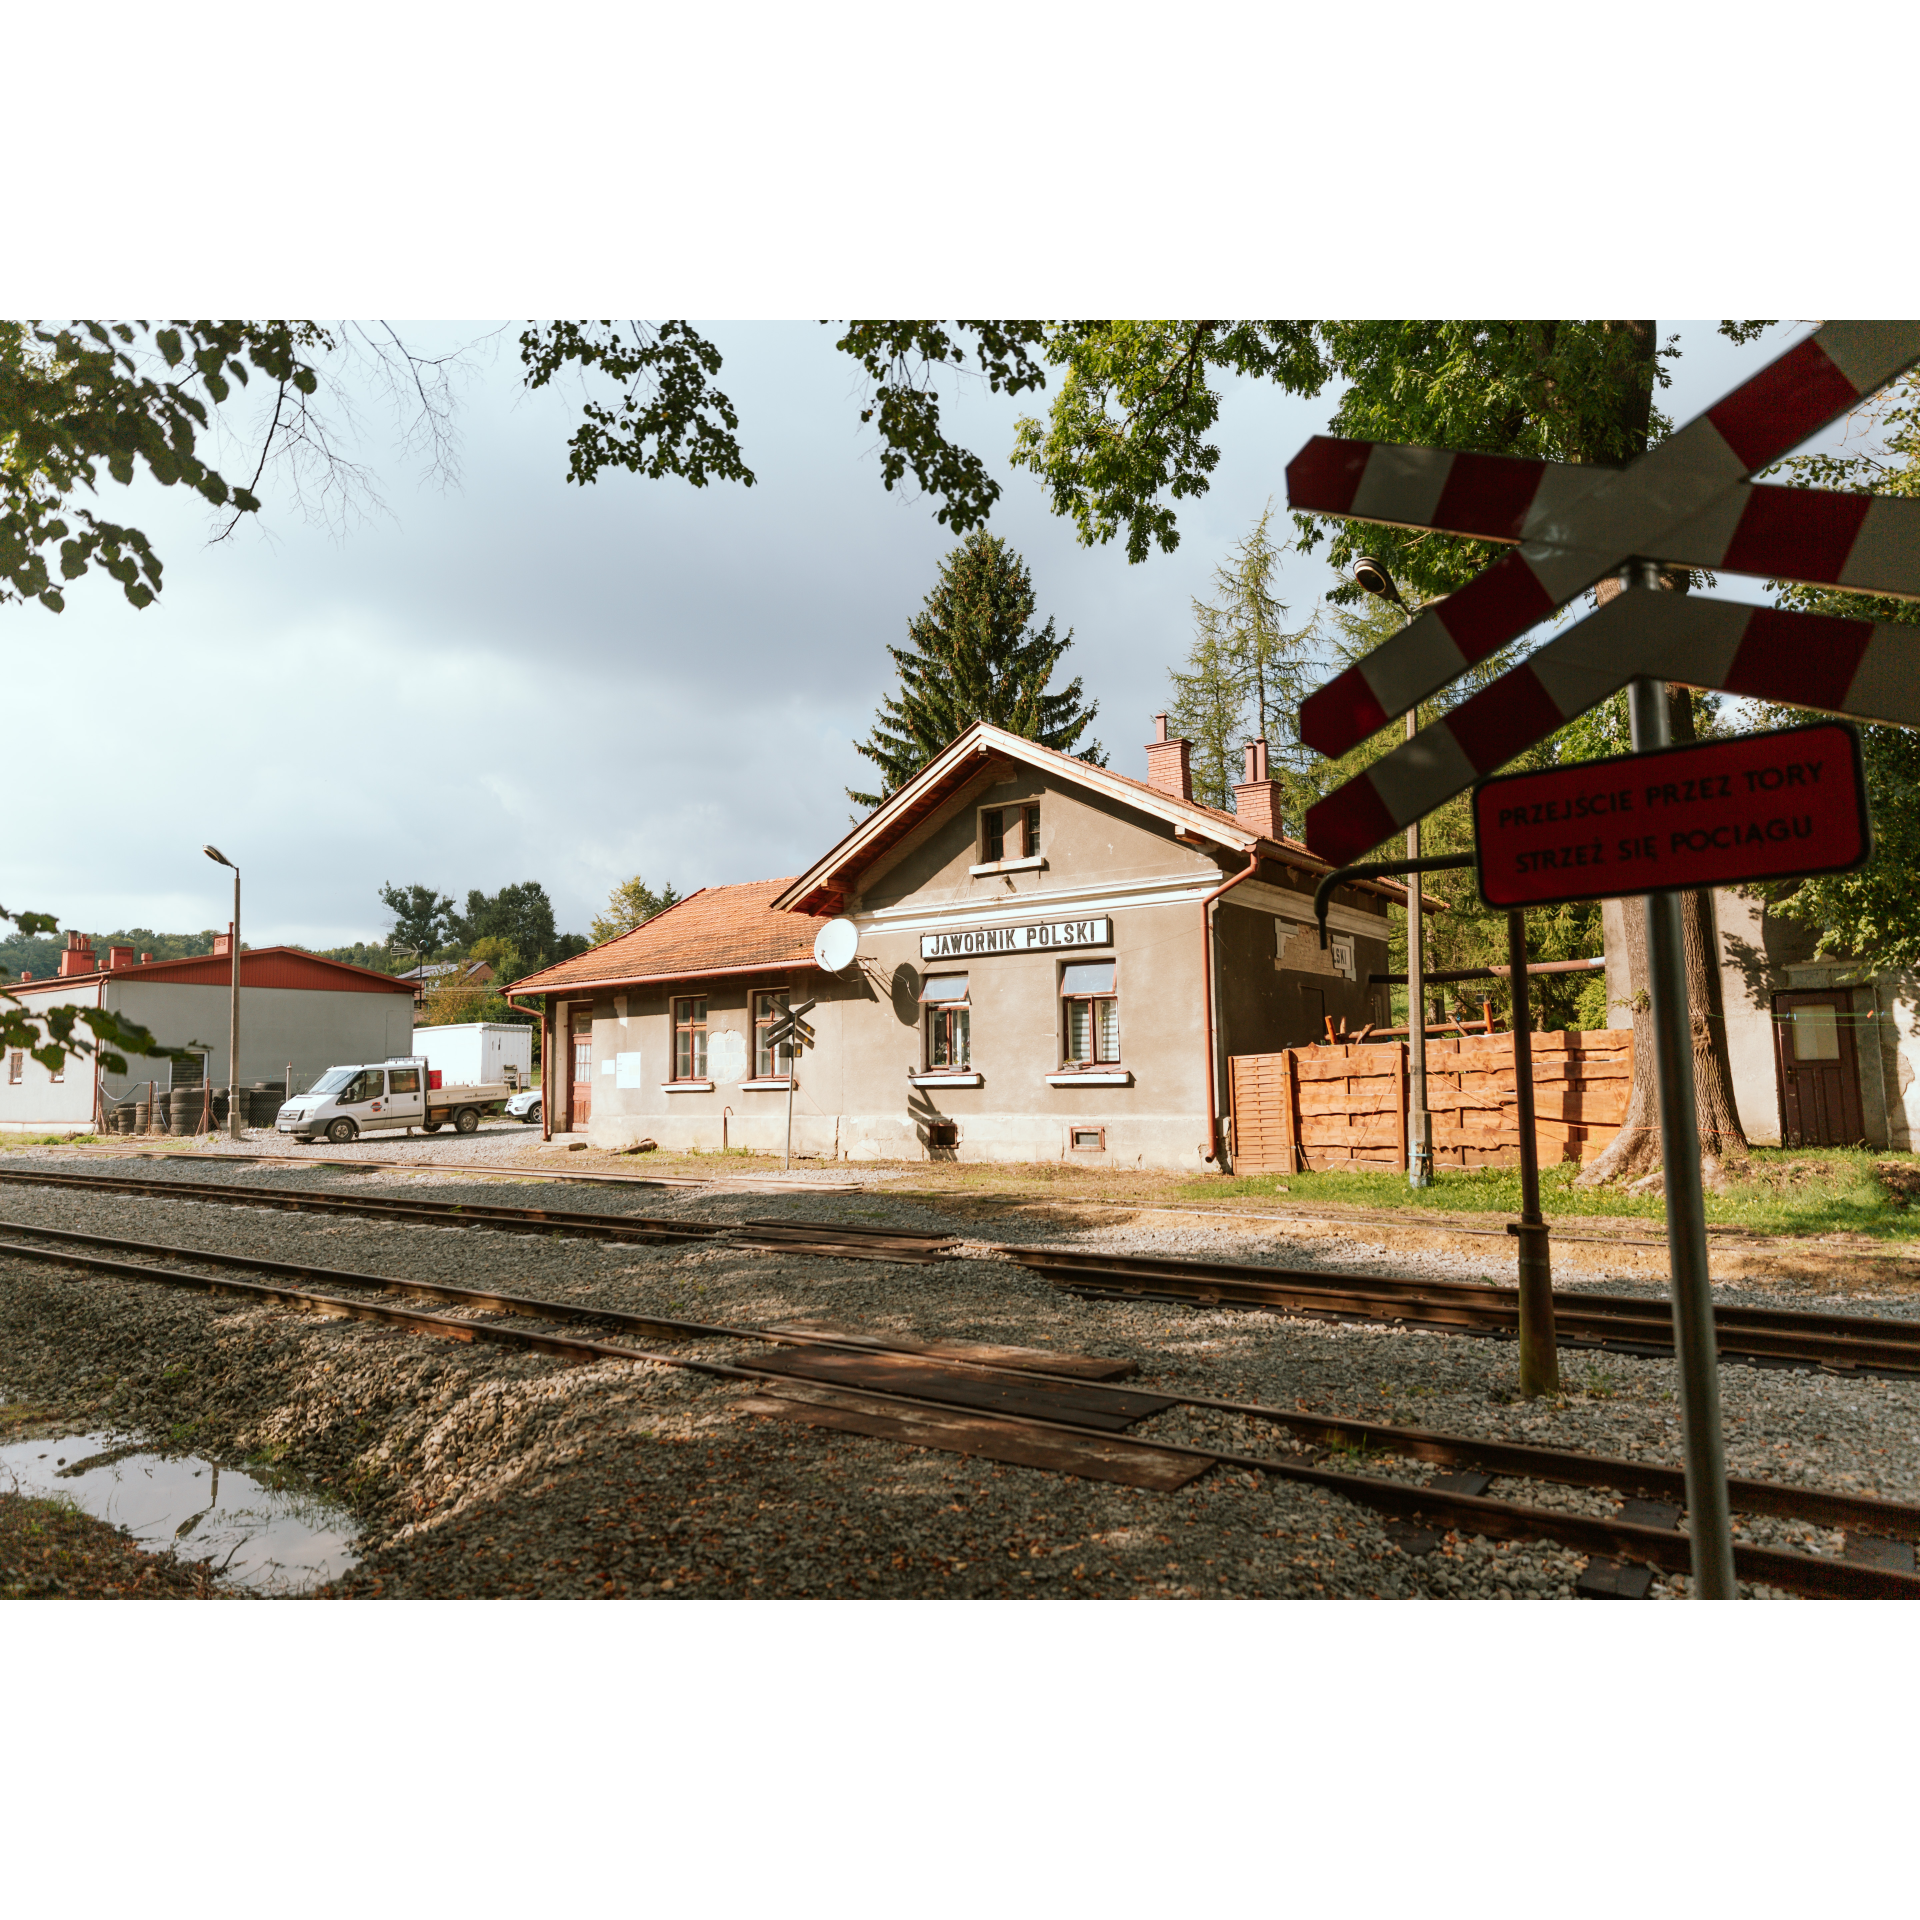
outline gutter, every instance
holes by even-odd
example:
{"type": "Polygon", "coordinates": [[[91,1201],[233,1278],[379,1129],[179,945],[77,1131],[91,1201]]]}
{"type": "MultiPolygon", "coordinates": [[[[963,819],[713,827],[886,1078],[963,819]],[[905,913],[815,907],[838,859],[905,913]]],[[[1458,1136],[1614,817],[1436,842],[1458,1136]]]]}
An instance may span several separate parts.
{"type": "Polygon", "coordinates": [[[1216,1034],[1214,1015],[1211,960],[1212,936],[1212,907],[1223,895],[1255,874],[1259,866],[1260,854],[1258,846],[1249,854],[1246,868],[1232,876],[1206,896],[1200,905],[1202,924],[1202,974],[1206,1061],[1206,1116],[1207,1138],[1200,1144],[1204,1161],[1212,1163],[1219,1160],[1219,1133],[1217,1111],[1215,1064],[1216,1034]]]}

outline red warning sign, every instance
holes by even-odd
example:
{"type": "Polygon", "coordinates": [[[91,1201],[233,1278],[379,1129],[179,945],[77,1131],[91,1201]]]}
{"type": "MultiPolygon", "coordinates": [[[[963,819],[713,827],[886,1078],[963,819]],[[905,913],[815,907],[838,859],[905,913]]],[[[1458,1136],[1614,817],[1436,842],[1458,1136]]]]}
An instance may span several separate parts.
{"type": "Polygon", "coordinates": [[[1802,876],[1858,867],[1871,852],[1870,825],[1857,736],[1851,726],[1832,722],[1485,780],[1474,789],[1473,802],[1481,894],[1489,905],[1502,909],[1802,876]]]}

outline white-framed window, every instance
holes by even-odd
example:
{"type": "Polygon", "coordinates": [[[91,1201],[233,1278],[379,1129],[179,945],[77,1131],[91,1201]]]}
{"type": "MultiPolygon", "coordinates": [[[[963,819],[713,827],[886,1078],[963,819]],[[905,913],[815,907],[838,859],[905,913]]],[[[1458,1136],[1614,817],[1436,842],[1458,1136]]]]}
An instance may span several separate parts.
{"type": "Polygon", "coordinates": [[[769,1037],[775,1022],[787,1012],[790,1006],[790,990],[783,989],[755,992],[752,999],[754,1042],[754,1078],[780,1077],[787,1072],[787,1062],[782,1059],[769,1037]]]}
{"type": "Polygon", "coordinates": [[[707,1052],[708,1029],[706,997],[677,997],[673,1002],[674,1060],[673,1081],[706,1080],[708,1071],[707,1052]]]}
{"type": "Polygon", "coordinates": [[[1116,959],[1065,962],[1060,971],[1063,1064],[1069,1069],[1117,1066],[1121,1059],[1116,959]]]}
{"type": "Polygon", "coordinates": [[[969,976],[964,973],[924,976],[919,1000],[923,1008],[925,1072],[966,1071],[971,1069],[969,976]]]}
{"type": "Polygon", "coordinates": [[[9,1052],[8,1073],[8,1082],[12,1085],[22,1085],[23,1077],[24,1050],[13,1050],[9,1052]]]}

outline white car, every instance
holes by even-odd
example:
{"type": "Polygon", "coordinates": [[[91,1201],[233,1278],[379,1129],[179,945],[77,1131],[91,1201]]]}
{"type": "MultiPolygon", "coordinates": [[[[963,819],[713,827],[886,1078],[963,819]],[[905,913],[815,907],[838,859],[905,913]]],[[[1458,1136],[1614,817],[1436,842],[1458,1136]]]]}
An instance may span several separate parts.
{"type": "Polygon", "coordinates": [[[508,1117],[516,1119],[527,1125],[538,1126],[542,1120],[542,1091],[538,1088],[528,1088],[514,1094],[506,1103],[505,1112],[508,1117]]]}

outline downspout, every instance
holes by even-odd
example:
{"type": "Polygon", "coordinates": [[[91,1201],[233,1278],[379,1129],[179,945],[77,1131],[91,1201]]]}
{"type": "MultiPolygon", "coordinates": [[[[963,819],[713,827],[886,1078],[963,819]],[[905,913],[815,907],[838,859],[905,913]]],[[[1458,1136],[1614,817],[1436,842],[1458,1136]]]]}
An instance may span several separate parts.
{"type": "MultiPolygon", "coordinates": [[[[553,997],[547,994],[542,1000],[539,1010],[542,1036],[541,1109],[543,1143],[551,1139],[552,1102],[551,1091],[553,997]]],[[[517,1000],[509,989],[503,996],[509,1006],[524,1011],[532,1011],[517,1000]]]]}
{"type": "MultiPolygon", "coordinates": [[[[106,1119],[106,1108],[100,1104],[100,1034],[94,1035],[94,1117],[91,1130],[99,1134],[106,1119]]],[[[108,1008],[108,977],[102,973],[98,987],[94,993],[94,1004],[104,1014],[108,1008]]],[[[1879,1103],[1885,1106],[1885,1093],[1879,1103]]],[[[1882,1075],[1882,1087],[1885,1087],[1885,1075],[1882,1075]]]]}
{"type": "Polygon", "coordinates": [[[1212,938],[1212,907],[1223,895],[1256,873],[1259,862],[1258,845],[1249,855],[1246,868],[1228,879],[1206,896],[1201,904],[1202,924],[1202,973],[1206,1060],[1206,1113],[1207,1137],[1201,1144],[1204,1162],[1216,1162],[1219,1157],[1219,1135],[1217,1109],[1215,1063],[1216,1045],[1211,962],[1212,938]]]}

